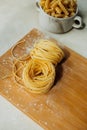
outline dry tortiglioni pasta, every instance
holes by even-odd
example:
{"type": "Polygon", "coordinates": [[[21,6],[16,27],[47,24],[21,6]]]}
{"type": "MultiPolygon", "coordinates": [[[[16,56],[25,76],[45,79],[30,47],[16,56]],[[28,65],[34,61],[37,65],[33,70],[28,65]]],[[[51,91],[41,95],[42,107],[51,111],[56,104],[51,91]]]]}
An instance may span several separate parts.
{"type": "Polygon", "coordinates": [[[37,59],[41,59],[49,61],[55,65],[56,67],[57,63],[61,62],[61,61],[64,57],[64,53],[60,47],[55,43],[49,40],[44,39],[46,40],[42,39],[40,40],[34,44],[34,48],[31,50],[30,55],[32,59],[36,58],[37,59]]]}
{"type": "Polygon", "coordinates": [[[75,15],[77,7],[77,0],[40,0],[40,5],[41,7],[44,11],[45,12],[50,15],[54,17],[61,18],[65,18],[70,17],[74,15],[75,15]]]}
{"type": "Polygon", "coordinates": [[[31,59],[26,65],[23,71],[22,77],[23,75],[23,81],[27,90],[30,92],[34,93],[38,93],[39,94],[48,92],[52,86],[54,82],[55,78],[55,69],[54,65],[50,62],[45,60],[35,59],[31,59]]]}

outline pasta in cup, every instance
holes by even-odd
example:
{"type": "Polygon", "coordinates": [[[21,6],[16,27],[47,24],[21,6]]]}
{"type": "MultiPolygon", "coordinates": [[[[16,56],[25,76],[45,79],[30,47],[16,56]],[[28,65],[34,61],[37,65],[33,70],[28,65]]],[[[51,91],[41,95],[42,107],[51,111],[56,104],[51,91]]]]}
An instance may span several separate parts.
{"type": "Polygon", "coordinates": [[[55,33],[64,33],[70,31],[73,27],[76,28],[82,28],[82,19],[79,15],[77,18],[78,10],[77,1],[75,0],[40,0],[39,5],[39,23],[41,27],[50,32],[55,33]],[[74,21],[78,21],[78,25],[77,22],[74,21]]]}

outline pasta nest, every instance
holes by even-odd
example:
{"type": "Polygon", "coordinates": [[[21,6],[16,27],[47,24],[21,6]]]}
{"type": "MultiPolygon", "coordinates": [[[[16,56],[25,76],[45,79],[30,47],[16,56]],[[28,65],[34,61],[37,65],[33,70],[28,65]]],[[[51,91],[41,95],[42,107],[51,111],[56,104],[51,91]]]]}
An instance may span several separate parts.
{"type": "Polygon", "coordinates": [[[53,84],[55,79],[55,69],[54,65],[50,62],[46,60],[35,59],[31,59],[26,65],[24,68],[22,76],[23,76],[23,81],[28,91],[32,92],[33,93],[40,93],[38,94],[42,93],[45,93],[49,91],[53,84]]]}
{"type": "Polygon", "coordinates": [[[37,59],[41,59],[46,60],[52,63],[56,66],[57,64],[61,62],[61,61],[64,57],[64,53],[60,47],[55,43],[49,40],[45,40],[41,39],[41,40],[37,42],[34,44],[34,48],[30,51],[30,55],[33,60],[34,58],[37,59]]]}

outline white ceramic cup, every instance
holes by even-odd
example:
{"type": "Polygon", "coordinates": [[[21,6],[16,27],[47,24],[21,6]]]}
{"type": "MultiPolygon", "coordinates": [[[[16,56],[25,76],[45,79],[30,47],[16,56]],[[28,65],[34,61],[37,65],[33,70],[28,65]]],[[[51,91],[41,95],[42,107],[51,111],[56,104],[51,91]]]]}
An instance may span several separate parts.
{"type": "Polygon", "coordinates": [[[38,1],[40,0],[36,0],[36,4],[37,8],[39,11],[39,22],[40,26],[47,30],[48,31],[55,33],[63,33],[67,32],[73,28],[73,27],[76,28],[81,28],[82,26],[82,18],[79,16],[77,16],[78,12],[78,7],[75,14],[75,15],[71,17],[65,18],[56,18],[52,16],[51,16],[44,12],[42,8],[39,6],[38,1]]]}

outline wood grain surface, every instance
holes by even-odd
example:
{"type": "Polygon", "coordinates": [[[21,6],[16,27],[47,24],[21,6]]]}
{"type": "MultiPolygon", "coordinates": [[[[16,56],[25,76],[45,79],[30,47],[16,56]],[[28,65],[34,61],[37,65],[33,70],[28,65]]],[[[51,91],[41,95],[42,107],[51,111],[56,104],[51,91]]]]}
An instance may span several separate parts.
{"type": "MultiPolygon", "coordinates": [[[[29,93],[20,85],[18,85],[15,81],[13,76],[3,79],[1,78],[8,74],[12,74],[12,63],[14,59],[13,58],[11,53],[11,49],[2,56],[0,58],[0,94],[3,96],[28,116],[31,118],[45,129],[48,130],[87,130],[87,59],[81,56],[70,49],[66,47],[63,47],[64,51],[66,55],[65,59],[57,66],[55,83],[51,90],[48,93],[40,95],[29,93]]],[[[40,39],[41,38],[46,38],[46,36],[38,30],[34,29],[28,33],[25,37],[20,40],[17,44],[20,43],[20,47],[16,47],[15,52],[16,56],[20,56],[21,55],[29,52],[29,48],[31,48],[36,40],[40,39]],[[20,49],[23,48],[24,46],[24,49],[20,49]]]]}

